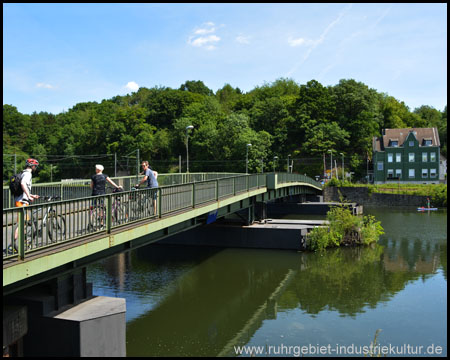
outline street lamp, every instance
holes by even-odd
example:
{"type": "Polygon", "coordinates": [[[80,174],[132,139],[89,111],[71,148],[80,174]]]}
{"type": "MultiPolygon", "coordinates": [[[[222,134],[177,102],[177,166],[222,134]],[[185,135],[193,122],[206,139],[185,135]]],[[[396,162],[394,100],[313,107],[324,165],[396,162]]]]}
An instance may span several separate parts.
{"type": "Polygon", "coordinates": [[[355,173],[353,172],[351,172],[349,173],[350,177],[350,183],[352,180],[351,179],[353,174],[355,173]]]}
{"type": "Polygon", "coordinates": [[[340,155],[342,155],[342,172],[343,172],[342,176],[342,180],[345,180],[345,176],[344,165],[344,155],[341,151],[340,155]]]}
{"type": "Polygon", "coordinates": [[[290,171],[290,158],[291,154],[288,154],[287,169],[288,174],[290,171]]]}
{"type": "Polygon", "coordinates": [[[273,162],[274,171],[275,173],[276,165],[276,160],[278,160],[278,156],[274,156],[274,164],[273,162]]]}
{"type": "Polygon", "coordinates": [[[330,166],[330,181],[332,177],[332,150],[328,150],[328,153],[329,151],[331,155],[330,166]]]}
{"type": "Polygon", "coordinates": [[[251,146],[253,145],[249,143],[249,144],[246,145],[246,174],[248,174],[248,150],[250,146],[251,146]]]}
{"type": "Polygon", "coordinates": [[[187,132],[195,127],[192,125],[190,125],[186,127],[186,148],[187,164],[187,173],[189,173],[189,161],[188,148],[188,144],[189,132],[187,132]]]}

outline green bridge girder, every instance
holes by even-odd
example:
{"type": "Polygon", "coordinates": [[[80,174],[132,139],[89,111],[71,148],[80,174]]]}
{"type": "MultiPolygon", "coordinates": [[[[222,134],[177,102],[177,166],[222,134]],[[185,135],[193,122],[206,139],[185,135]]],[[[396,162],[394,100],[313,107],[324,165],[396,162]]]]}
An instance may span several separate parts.
{"type": "MultiPolygon", "coordinates": [[[[115,226],[109,218],[107,228],[83,236],[79,236],[29,251],[24,249],[24,234],[19,235],[19,254],[3,258],[3,291],[5,295],[30,286],[66,272],[70,273],[73,269],[84,266],[107,256],[150,244],[177,233],[205,224],[209,213],[213,213],[220,218],[243,209],[250,208],[257,202],[265,202],[292,195],[305,194],[316,194],[322,191],[321,185],[306,176],[295,174],[272,173],[268,174],[253,174],[158,188],[158,214],[115,226]],[[180,210],[174,206],[172,211],[167,210],[171,200],[183,197],[190,200],[190,205],[180,210]]],[[[70,226],[70,216],[82,214],[89,209],[77,205],[86,203],[86,199],[57,202],[60,209],[70,208],[61,216],[66,216],[66,226],[70,226]]],[[[19,223],[26,227],[24,209],[8,209],[12,219],[19,214],[19,223]]],[[[111,216],[111,204],[117,194],[104,196],[106,202],[107,216],[111,216]]],[[[126,192],[119,195],[131,197],[132,192],[126,192]]],[[[141,190],[143,194],[151,195],[148,190],[141,190]]],[[[183,199],[177,201],[182,203],[183,199]]]]}

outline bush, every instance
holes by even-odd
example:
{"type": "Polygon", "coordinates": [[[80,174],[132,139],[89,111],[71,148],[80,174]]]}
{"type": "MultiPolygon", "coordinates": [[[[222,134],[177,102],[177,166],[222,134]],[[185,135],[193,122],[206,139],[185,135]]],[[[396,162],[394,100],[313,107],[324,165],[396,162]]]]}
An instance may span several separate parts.
{"type": "Polygon", "coordinates": [[[329,222],[329,227],[315,227],[307,236],[307,247],[312,250],[317,251],[321,251],[329,247],[334,247],[363,244],[367,245],[378,241],[380,235],[384,233],[383,229],[380,222],[375,220],[374,216],[354,216],[348,207],[338,206],[331,208],[327,215],[327,219],[329,222]]]}

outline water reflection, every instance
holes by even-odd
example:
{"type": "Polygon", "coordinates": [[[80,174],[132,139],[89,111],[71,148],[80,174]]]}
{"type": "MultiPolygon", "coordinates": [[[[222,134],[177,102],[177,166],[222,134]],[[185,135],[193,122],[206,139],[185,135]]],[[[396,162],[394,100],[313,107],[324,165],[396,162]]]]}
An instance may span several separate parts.
{"type": "Polygon", "coordinates": [[[204,356],[233,355],[233,345],[262,344],[280,335],[269,335],[271,326],[277,334],[287,330],[296,339],[301,338],[305,341],[319,341],[320,337],[307,326],[320,327],[323,331],[323,339],[353,342],[361,334],[360,341],[367,346],[373,338],[374,326],[383,327],[391,339],[420,341],[424,332],[432,339],[446,338],[445,301],[430,309],[430,298],[418,298],[411,306],[408,295],[404,300],[400,294],[412,292],[407,284],[423,283],[441,273],[446,278],[443,284],[439,276],[431,292],[446,300],[447,258],[446,221],[445,214],[418,214],[411,211],[390,211],[374,209],[365,210],[381,220],[385,231],[379,245],[365,248],[350,248],[331,250],[324,253],[299,253],[288,251],[171,246],[152,245],[107,259],[90,267],[88,273],[89,280],[94,282],[94,294],[99,295],[125,297],[127,301],[127,356],[204,356]],[[335,328],[348,326],[344,319],[359,319],[346,336],[335,328]],[[384,324],[374,325],[383,318],[380,314],[390,314],[384,324]],[[399,299],[402,310],[408,309],[407,314],[397,310],[399,299]],[[423,318],[423,306],[431,313],[423,318]],[[413,330],[409,323],[413,323],[422,330],[413,330]],[[363,316],[373,319],[364,324],[363,316]],[[339,320],[329,314],[337,314],[339,320]],[[295,324],[287,319],[296,319],[295,324]]]}

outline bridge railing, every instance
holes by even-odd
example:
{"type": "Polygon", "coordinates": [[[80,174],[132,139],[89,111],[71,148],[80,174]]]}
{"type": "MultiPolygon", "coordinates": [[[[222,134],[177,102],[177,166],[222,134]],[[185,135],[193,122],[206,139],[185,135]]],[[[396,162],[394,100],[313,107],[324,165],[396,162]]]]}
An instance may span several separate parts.
{"type": "Polygon", "coordinates": [[[152,219],[217,201],[243,192],[266,187],[266,174],[253,174],[219,178],[177,185],[162,186],[154,189],[147,189],[133,190],[110,194],[33,205],[26,207],[3,209],[3,260],[17,256],[21,259],[37,250],[76,240],[97,233],[109,233],[112,229],[143,220],[152,219]]]}
{"type": "Polygon", "coordinates": [[[294,182],[302,182],[311,184],[316,186],[322,189],[322,185],[318,182],[311,178],[307,176],[302,174],[286,173],[276,173],[276,180],[277,184],[282,184],[294,182]]]}
{"type": "MultiPolygon", "coordinates": [[[[43,197],[57,195],[63,200],[67,200],[91,196],[92,191],[90,187],[91,179],[69,179],[58,182],[33,184],[33,193],[43,197]]],[[[170,173],[168,174],[159,174],[158,181],[160,186],[173,185],[210,180],[227,177],[241,175],[237,173],[170,173]]],[[[124,190],[129,191],[137,182],[137,180],[142,178],[142,175],[135,176],[109,177],[116,183],[123,186],[124,190]]],[[[7,186],[3,186],[3,209],[14,207],[12,196],[7,186]]],[[[36,205],[44,202],[38,199],[35,203],[36,205]]]]}

